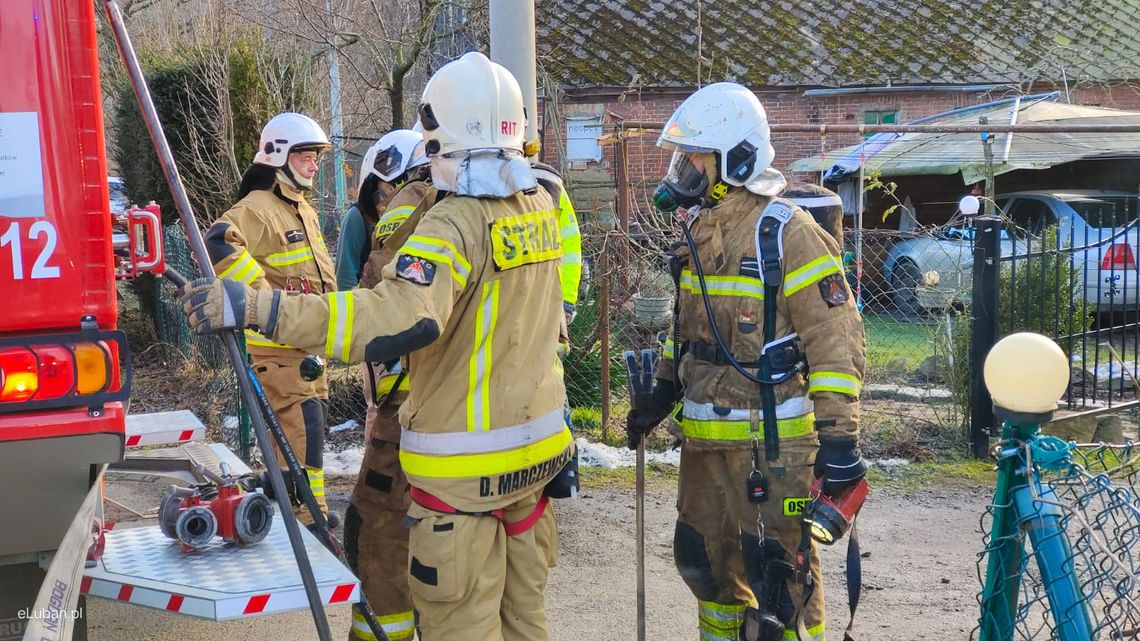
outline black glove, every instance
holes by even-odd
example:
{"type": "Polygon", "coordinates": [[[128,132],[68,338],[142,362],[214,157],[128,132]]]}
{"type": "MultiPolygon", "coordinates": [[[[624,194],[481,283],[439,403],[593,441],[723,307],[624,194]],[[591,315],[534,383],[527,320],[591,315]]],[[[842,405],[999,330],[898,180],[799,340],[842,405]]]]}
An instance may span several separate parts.
{"type": "Polygon", "coordinates": [[[867,465],[862,457],[855,437],[821,437],[819,450],[814,465],[814,474],[816,478],[825,477],[822,491],[825,496],[834,497],[853,485],[866,475],[867,465]]]}
{"type": "Polygon", "coordinates": [[[675,406],[677,398],[673,383],[669,381],[658,379],[649,396],[635,403],[635,408],[628,412],[626,422],[626,428],[629,450],[636,450],[638,444],[642,438],[648,436],[657,425],[668,416],[675,406]]]}

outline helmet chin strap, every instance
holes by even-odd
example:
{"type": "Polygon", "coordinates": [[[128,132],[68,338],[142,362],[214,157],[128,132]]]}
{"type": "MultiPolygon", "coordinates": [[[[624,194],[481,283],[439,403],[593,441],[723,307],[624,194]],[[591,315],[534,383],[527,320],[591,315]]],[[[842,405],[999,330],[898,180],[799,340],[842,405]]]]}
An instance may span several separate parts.
{"type": "Polygon", "coordinates": [[[313,185],[312,179],[308,179],[295,175],[287,161],[285,166],[278,169],[277,174],[278,178],[287,184],[301,191],[308,191],[312,189],[313,185]]]}

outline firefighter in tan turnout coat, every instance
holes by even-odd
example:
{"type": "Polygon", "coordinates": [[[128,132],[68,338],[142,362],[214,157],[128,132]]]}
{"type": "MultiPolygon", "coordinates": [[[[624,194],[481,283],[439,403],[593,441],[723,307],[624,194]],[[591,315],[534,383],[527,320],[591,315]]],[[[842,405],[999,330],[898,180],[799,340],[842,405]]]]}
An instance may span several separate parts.
{"type": "MultiPolygon", "coordinates": [[[[335,268],[321,232],[318,216],[306,198],[317,170],[318,154],[331,146],[319,124],[300,113],[281,113],[270,120],[262,130],[260,147],[251,166],[244,175],[239,193],[240,200],[212,224],[204,239],[217,276],[263,291],[282,290],[291,292],[320,294],[336,291],[335,268]]],[[[296,455],[308,474],[308,483],[323,512],[328,515],[324,483],[323,454],[327,415],[328,385],[324,374],[312,382],[301,379],[300,364],[310,353],[282,341],[275,341],[255,329],[246,329],[246,346],[254,369],[296,455]]],[[[311,515],[302,507],[297,508],[298,519],[311,524],[311,515]]],[[[278,462],[284,469],[285,463],[278,451],[278,462]]]]}
{"type": "MultiPolygon", "coordinates": [[[[631,446],[676,408],[683,437],[674,550],[677,569],[697,600],[701,639],[738,640],[747,609],[777,618],[789,634],[795,632],[803,585],[787,570],[802,539],[800,515],[816,477],[826,474],[827,489],[834,491],[856,482],[866,471],[857,447],[859,395],[864,363],[864,329],[842,272],[839,243],[800,208],[775,196],[786,186],[783,177],[770,167],[773,155],[765,113],[756,96],[740,85],[721,82],[701,89],[686,100],[667,122],[658,144],[675,152],[667,175],[654,198],[663,211],[683,210],[696,255],[686,246],[677,251],[680,297],[675,340],[668,340],[656,376],[653,407],[632,411],[627,419],[631,446]],[[701,288],[707,292],[715,327],[706,311],[701,288]],[[733,359],[752,379],[735,369],[733,359]],[[766,444],[765,433],[779,437],[766,444]]],[[[823,594],[819,587],[803,608],[803,624],[812,639],[824,639],[823,594]]],[[[822,585],[819,560],[812,544],[810,567],[816,586],[822,585]]]]}
{"type": "Polygon", "coordinates": [[[411,388],[400,410],[400,462],[411,486],[410,584],[424,639],[548,639],[543,592],[557,553],[556,527],[545,489],[571,458],[574,444],[564,420],[565,389],[556,367],[559,338],[565,327],[559,279],[560,240],[558,208],[538,185],[523,153],[524,111],[519,86],[507,70],[472,52],[439,69],[426,86],[419,110],[435,187],[448,194],[426,212],[375,287],[323,295],[291,296],[280,291],[255,290],[229,280],[199,279],[186,289],[183,300],[196,332],[214,332],[245,324],[259,327],[268,337],[346,361],[386,362],[405,356],[411,388]]]}

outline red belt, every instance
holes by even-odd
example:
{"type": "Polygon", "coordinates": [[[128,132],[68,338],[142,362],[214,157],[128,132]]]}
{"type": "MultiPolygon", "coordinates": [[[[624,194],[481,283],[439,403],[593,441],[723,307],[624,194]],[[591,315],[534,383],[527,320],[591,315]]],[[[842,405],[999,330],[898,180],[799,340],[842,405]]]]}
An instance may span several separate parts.
{"type": "Polygon", "coordinates": [[[513,522],[507,522],[505,518],[505,510],[501,508],[482,512],[467,512],[458,510],[437,497],[421,489],[409,486],[409,493],[412,500],[424,508],[443,513],[471,516],[491,516],[501,522],[507,535],[512,537],[520,535],[528,531],[535,526],[544,513],[550,498],[544,494],[539,499],[533,511],[523,519],[513,522]]]}

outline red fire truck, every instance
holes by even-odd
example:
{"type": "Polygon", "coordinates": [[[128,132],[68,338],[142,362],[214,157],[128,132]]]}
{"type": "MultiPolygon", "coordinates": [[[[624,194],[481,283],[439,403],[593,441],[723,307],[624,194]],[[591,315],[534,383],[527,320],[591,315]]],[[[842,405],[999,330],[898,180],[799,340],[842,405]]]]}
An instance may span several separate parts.
{"type": "MultiPolygon", "coordinates": [[[[117,328],[116,278],[162,269],[159,220],[153,209],[132,210],[125,234],[115,234],[110,210],[93,0],[5,0],[0,3],[0,55],[5,67],[5,88],[0,94],[0,281],[4,309],[0,311],[0,641],[22,638],[32,608],[69,529],[74,533],[81,506],[100,500],[98,480],[108,464],[130,473],[129,447],[167,443],[177,456],[149,457],[183,462],[172,478],[192,476],[199,465],[217,470],[223,460],[235,473],[248,469],[223,446],[185,443],[203,437],[202,425],[186,412],[128,418],[131,378],[130,348],[117,328]]],[[[257,546],[237,547],[221,541],[196,552],[196,564],[154,524],[105,531],[97,518],[78,523],[85,538],[77,564],[89,557],[80,586],[63,586],[86,594],[214,619],[225,619],[307,607],[282,526],[257,546]],[[236,570],[228,576],[217,570],[225,566],[236,570]]],[[[359,596],[359,582],[307,532],[303,532],[323,603],[349,603],[359,596]]]]}

